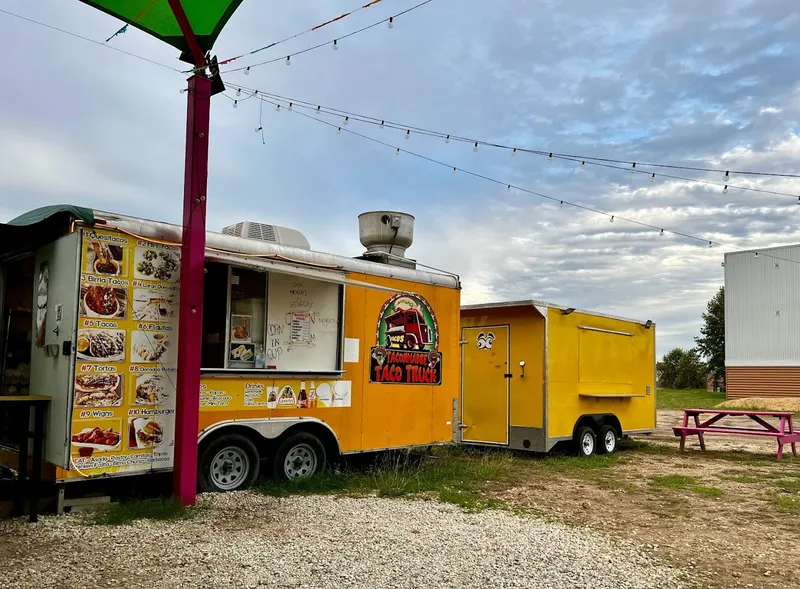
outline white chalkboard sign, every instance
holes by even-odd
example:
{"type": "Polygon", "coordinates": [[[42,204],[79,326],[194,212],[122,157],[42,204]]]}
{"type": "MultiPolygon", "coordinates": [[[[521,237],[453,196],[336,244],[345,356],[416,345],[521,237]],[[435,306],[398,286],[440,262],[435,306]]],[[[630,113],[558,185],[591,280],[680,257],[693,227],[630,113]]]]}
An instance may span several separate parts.
{"type": "Polygon", "coordinates": [[[268,288],[268,319],[265,347],[267,369],[296,372],[331,372],[339,369],[341,285],[300,277],[270,272],[268,288]]]}

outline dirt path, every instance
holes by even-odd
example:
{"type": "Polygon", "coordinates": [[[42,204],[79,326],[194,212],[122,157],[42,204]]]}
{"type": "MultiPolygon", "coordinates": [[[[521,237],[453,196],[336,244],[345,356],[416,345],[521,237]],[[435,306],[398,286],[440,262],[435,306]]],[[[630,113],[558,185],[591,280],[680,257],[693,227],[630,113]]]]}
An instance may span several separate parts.
{"type": "Polygon", "coordinates": [[[698,586],[719,589],[739,587],[768,588],[800,587],[800,489],[800,459],[785,458],[781,463],[775,459],[775,442],[732,436],[710,436],[706,439],[708,451],[702,453],[696,440],[681,454],[670,427],[682,419],[682,411],[659,411],[659,429],[650,439],[654,444],[631,451],[620,452],[618,460],[609,466],[571,470],[560,475],[531,477],[514,487],[493,489],[496,496],[550,518],[607,532],[618,538],[636,541],[643,551],[656,554],[677,566],[688,568],[698,586]]]}

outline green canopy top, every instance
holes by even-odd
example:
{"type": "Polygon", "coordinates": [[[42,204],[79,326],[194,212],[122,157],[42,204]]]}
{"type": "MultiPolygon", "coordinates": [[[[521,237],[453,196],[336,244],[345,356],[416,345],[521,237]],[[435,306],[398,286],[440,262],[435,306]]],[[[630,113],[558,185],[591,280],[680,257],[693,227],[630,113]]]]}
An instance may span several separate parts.
{"type": "MultiPolygon", "coordinates": [[[[80,0],[87,4],[111,15],[175,47],[185,53],[191,54],[191,50],[172,11],[168,0],[80,0]]],[[[181,0],[181,4],[199,45],[204,54],[210,50],[222,29],[243,0],[181,0]]]]}
{"type": "Polygon", "coordinates": [[[71,205],[52,205],[35,209],[22,214],[8,222],[7,225],[16,226],[25,226],[34,225],[46,220],[59,214],[66,213],[77,219],[82,221],[88,225],[93,225],[95,220],[93,210],[88,208],[71,205]]]}

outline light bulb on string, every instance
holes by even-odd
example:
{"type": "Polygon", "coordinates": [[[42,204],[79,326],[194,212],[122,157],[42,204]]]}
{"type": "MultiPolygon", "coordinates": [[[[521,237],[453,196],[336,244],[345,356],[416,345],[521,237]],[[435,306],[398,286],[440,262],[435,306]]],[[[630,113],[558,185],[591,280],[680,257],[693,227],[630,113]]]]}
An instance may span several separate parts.
{"type": "Polygon", "coordinates": [[[637,163],[633,162],[630,172],[632,175],[636,173],[636,164],[637,163]]]}
{"type": "Polygon", "coordinates": [[[332,45],[332,49],[335,51],[339,49],[338,42],[337,40],[334,40],[332,45]]]}
{"type": "Polygon", "coordinates": [[[238,97],[241,96],[241,88],[238,88],[236,92],[236,96],[238,97]]]}
{"type": "Polygon", "coordinates": [[[547,159],[547,163],[550,164],[552,163],[553,159],[553,154],[551,153],[550,152],[547,159]]]}
{"type": "Polygon", "coordinates": [[[585,169],[585,161],[581,161],[581,169],[585,169]]]}
{"type": "Polygon", "coordinates": [[[276,112],[280,112],[280,104],[277,104],[276,107],[276,112]]]}
{"type": "Polygon", "coordinates": [[[380,128],[383,129],[385,128],[385,121],[382,120],[380,124],[380,128]]]}
{"type": "Polygon", "coordinates": [[[800,197],[798,197],[798,200],[797,205],[800,205],[800,197]]]}
{"type": "Polygon", "coordinates": [[[388,22],[387,24],[389,29],[391,29],[394,27],[393,18],[394,17],[389,17],[388,22]]]}
{"type": "Polygon", "coordinates": [[[179,92],[181,94],[188,92],[188,88],[182,88],[184,89],[180,89],[179,92]]]}
{"type": "Polygon", "coordinates": [[[318,105],[316,109],[316,113],[319,114],[320,114],[321,110],[321,106],[318,105]]]}
{"type": "Polygon", "coordinates": [[[754,257],[758,258],[756,257],[758,257],[758,252],[755,252],[754,257]]]}
{"type": "Polygon", "coordinates": [[[728,192],[728,185],[726,184],[723,189],[723,194],[727,194],[728,192]]]}
{"type": "Polygon", "coordinates": [[[338,135],[341,135],[342,134],[342,130],[341,127],[338,127],[337,132],[338,135]]]}
{"type": "Polygon", "coordinates": [[[729,180],[729,171],[726,171],[724,177],[723,176],[723,180],[726,184],[729,180]]]}
{"type": "Polygon", "coordinates": [[[238,108],[238,100],[234,100],[233,104],[233,108],[238,108]]]}
{"type": "Polygon", "coordinates": [[[711,248],[713,245],[712,241],[709,241],[708,243],[708,247],[711,248]]]}
{"type": "Polygon", "coordinates": [[[258,133],[262,131],[263,129],[263,127],[261,126],[255,128],[255,132],[258,133]]]}
{"type": "Polygon", "coordinates": [[[345,126],[349,124],[349,116],[345,116],[344,120],[343,121],[343,125],[345,125],[345,126]]]}
{"type": "Polygon", "coordinates": [[[478,150],[478,143],[477,140],[474,144],[473,149],[474,152],[477,152],[478,150]]]}
{"type": "Polygon", "coordinates": [[[664,229],[661,229],[660,234],[662,237],[664,234],[664,229]]]}
{"type": "Polygon", "coordinates": [[[614,223],[613,222],[615,217],[613,214],[610,219],[610,222],[614,223]]]}
{"type": "Polygon", "coordinates": [[[291,65],[290,57],[292,56],[288,55],[287,54],[286,60],[285,62],[287,66],[291,65]]]}
{"type": "Polygon", "coordinates": [[[293,110],[293,103],[291,102],[289,102],[288,106],[288,110],[291,111],[293,110]]]}
{"type": "Polygon", "coordinates": [[[250,74],[250,66],[247,66],[244,72],[246,76],[250,74]]]}
{"type": "Polygon", "coordinates": [[[447,135],[445,139],[445,143],[448,144],[450,143],[450,135],[447,135]]]}
{"type": "Polygon", "coordinates": [[[512,155],[512,157],[516,156],[517,154],[517,150],[518,149],[514,148],[511,155],[512,155]]]}
{"type": "Polygon", "coordinates": [[[396,155],[399,156],[400,154],[400,150],[398,147],[396,150],[396,155]]]}
{"type": "Polygon", "coordinates": [[[562,201],[564,200],[560,201],[560,207],[563,207],[564,201],[562,201]]]}
{"type": "Polygon", "coordinates": [[[407,140],[410,139],[410,130],[407,130],[405,137],[407,140]]]}
{"type": "Polygon", "coordinates": [[[511,185],[509,185],[511,184],[507,185],[507,192],[510,192],[511,190],[511,185]]]}
{"type": "Polygon", "coordinates": [[[655,182],[655,173],[653,173],[651,177],[650,182],[653,183],[655,182]]]}
{"type": "Polygon", "coordinates": [[[455,176],[457,169],[456,167],[455,167],[452,168],[452,172],[455,176]]]}

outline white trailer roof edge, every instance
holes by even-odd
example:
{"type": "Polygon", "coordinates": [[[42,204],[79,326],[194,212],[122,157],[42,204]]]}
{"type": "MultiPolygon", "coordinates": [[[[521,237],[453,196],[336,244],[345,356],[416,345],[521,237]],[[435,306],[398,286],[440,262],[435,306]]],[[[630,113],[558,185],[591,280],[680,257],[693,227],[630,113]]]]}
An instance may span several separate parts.
{"type": "MultiPolygon", "coordinates": [[[[299,264],[326,266],[331,270],[338,270],[365,274],[387,278],[444,287],[459,290],[461,287],[459,275],[424,271],[362,260],[339,255],[302,249],[208,231],[206,231],[206,247],[218,249],[233,256],[245,254],[251,256],[281,256],[299,264]]],[[[120,229],[145,238],[170,241],[180,244],[182,237],[182,226],[96,210],[96,217],[120,229]]],[[[104,225],[97,225],[101,230],[104,225]]]]}
{"type": "MultiPolygon", "coordinates": [[[[535,300],[518,300],[513,301],[467,305],[461,306],[461,310],[476,310],[531,306],[536,307],[551,308],[559,310],[567,310],[569,306],[535,300]]],[[[574,312],[580,314],[628,322],[641,325],[645,325],[647,321],[623,317],[589,310],[579,309],[575,308],[574,312]]],[[[656,325],[655,322],[651,321],[652,326],[656,325]]]]}

